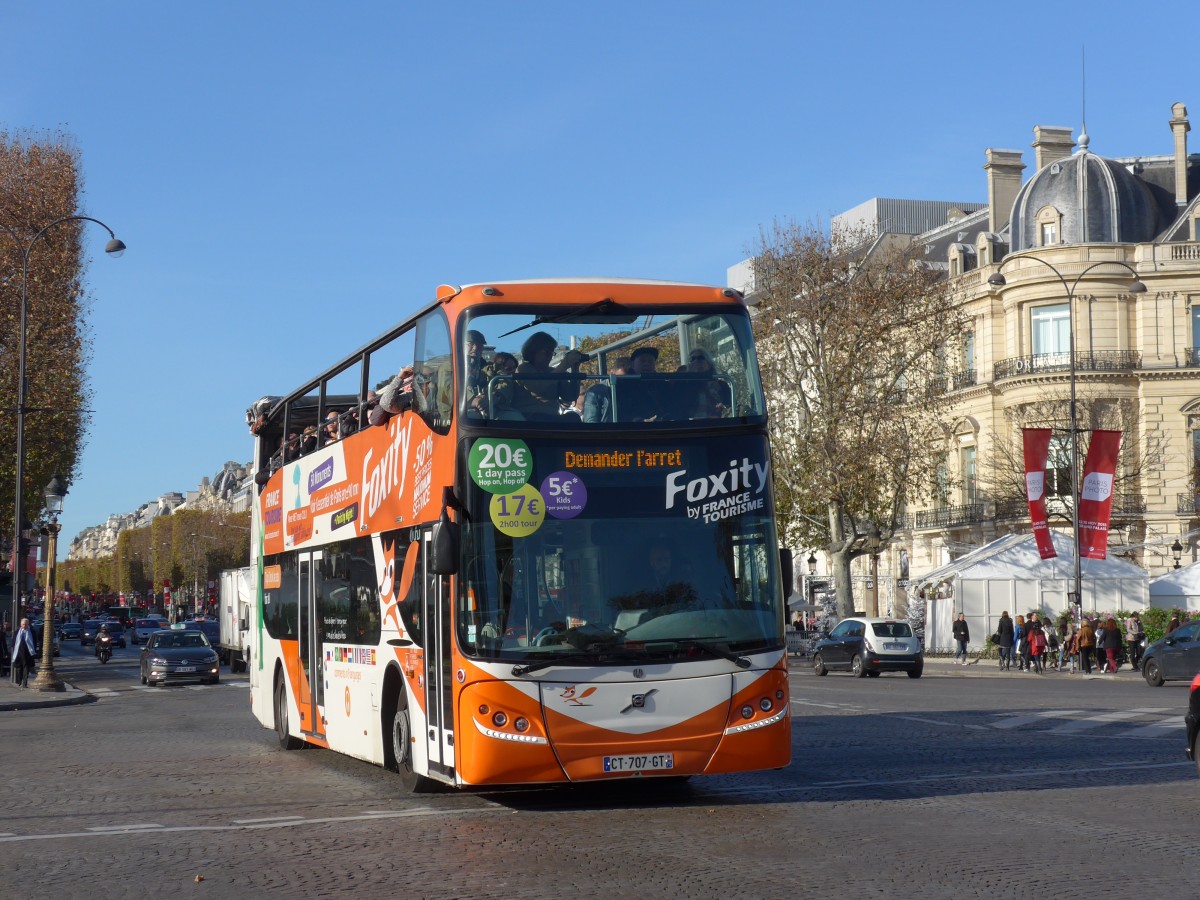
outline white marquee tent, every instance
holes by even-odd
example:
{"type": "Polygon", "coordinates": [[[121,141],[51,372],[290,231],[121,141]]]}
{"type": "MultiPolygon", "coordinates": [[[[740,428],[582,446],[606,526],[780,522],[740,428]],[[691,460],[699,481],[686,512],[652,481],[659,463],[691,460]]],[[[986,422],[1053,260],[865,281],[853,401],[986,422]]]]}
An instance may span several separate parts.
{"type": "MultiPolygon", "coordinates": [[[[953,651],[952,623],[960,612],[965,613],[970,635],[969,648],[979,650],[995,630],[1002,610],[1014,617],[1034,611],[1054,617],[1068,607],[1068,592],[1073,589],[1073,541],[1069,535],[1051,532],[1058,557],[1042,561],[1032,535],[1006,535],[916,580],[926,599],[925,647],[935,651],[953,651]]],[[[1083,610],[1102,612],[1143,610],[1151,604],[1148,572],[1124,560],[1111,558],[1103,560],[1083,559],[1081,563],[1083,610]]]]}
{"type": "Polygon", "coordinates": [[[1152,606],[1164,608],[1200,609],[1200,563],[1194,563],[1154,578],[1150,583],[1149,588],[1152,606]]]}

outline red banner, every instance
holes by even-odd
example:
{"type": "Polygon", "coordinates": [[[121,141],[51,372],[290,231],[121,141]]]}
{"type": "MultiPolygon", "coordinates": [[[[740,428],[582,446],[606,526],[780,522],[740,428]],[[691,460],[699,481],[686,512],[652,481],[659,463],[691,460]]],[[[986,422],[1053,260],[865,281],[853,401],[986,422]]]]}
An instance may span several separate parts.
{"type": "Polygon", "coordinates": [[[1048,527],[1045,499],[1045,473],[1052,430],[1025,428],[1022,432],[1023,438],[1026,490],[1032,528],[1041,559],[1055,558],[1056,554],[1048,527]]]}
{"type": "Polygon", "coordinates": [[[1112,490],[1122,435],[1120,431],[1094,430],[1088,451],[1084,468],[1079,507],[1079,544],[1081,557],[1105,560],[1112,501],[1112,490]]]}

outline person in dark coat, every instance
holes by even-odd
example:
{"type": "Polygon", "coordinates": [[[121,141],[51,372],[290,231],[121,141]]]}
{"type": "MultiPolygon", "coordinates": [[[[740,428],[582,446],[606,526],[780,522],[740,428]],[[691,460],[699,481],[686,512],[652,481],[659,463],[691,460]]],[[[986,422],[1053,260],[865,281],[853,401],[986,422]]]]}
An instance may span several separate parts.
{"type": "Polygon", "coordinates": [[[1000,655],[999,665],[1002,670],[1011,669],[1013,653],[1014,635],[1014,623],[1007,611],[1003,611],[996,630],[997,644],[1000,655]]]}
{"type": "Polygon", "coordinates": [[[28,618],[23,618],[20,622],[20,628],[15,636],[12,654],[12,671],[13,681],[22,688],[28,688],[28,677],[36,653],[35,646],[28,618]]]}
{"type": "Polygon", "coordinates": [[[968,661],[968,652],[967,648],[969,640],[969,628],[965,618],[965,614],[960,612],[957,620],[953,623],[952,630],[953,636],[958,645],[955,656],[955,664],[966,665],[968,661]],[[958,661],[961,655],[961,662],[958,661]]]}

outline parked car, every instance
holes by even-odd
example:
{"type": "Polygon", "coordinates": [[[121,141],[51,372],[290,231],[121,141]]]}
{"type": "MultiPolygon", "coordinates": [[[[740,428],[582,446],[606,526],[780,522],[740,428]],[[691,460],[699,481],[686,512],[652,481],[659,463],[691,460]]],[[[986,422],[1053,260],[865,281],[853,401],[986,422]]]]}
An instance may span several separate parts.
{"type": "Polygon", "coordinates": [[[1200,673],[1200,619],[1186,623],[1148,647],[1142,659],[1142,670],[1144,678],[1150,686],[1157,687],[1169,680],[1190,680],[1200,673]]]}
{"type": "Polygon", "coordinates": [[[150,635],[159,630],[167,629],[169,625],[165,619],[154,616],[136,619],[129,633],[130,641],[134,644],[139,644],[148,639],[150,635]]]}
{"type": "Polygon", "coordinates": [[[878,677],[883,671],[904,671],[912,678],[920,678],[923,672],[923,649],[907,621],[894,619],[854,617],[841,620],[825,639],[818,641],[813,648],[813,666],[815,674],[822,676],[833,670],[845,670],[858,677],[878,677]]]}
{"type": "Polygon", "coordinates": [[[158,631],[150,635],[140,654],[139,664],[141,684],[152,684],[165,685],[168,681],[197,680],[212,684],[219,683],[219,662],[217,654],[202,631],[174,626],[170,631],[158,631]]]}

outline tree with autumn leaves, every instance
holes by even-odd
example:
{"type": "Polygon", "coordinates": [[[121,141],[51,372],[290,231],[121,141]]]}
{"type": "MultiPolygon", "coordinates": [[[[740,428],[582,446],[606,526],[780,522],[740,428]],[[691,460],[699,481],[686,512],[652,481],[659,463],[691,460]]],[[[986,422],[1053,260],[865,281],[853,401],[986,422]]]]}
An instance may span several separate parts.
{"type": "Polygon", "coordinates": [[[830,559],[839,616],[852,616],[851,561],[870,552],[867,539],[875,533],[884,544],[893,536],[905,504],[918,503],[935,491],[947,441],[947,357],[969,328],[964,310],[942,271],[926,264],[920,247],[858,231],[828,233],[814,226],[778,223],[761,235],[754,261],[754,330],[769,409],[777,511],[784,542],[797,547],[824,547],[830,559]]]}
{"type": "MultiPolygon", "coordinates": [[[[23,505],[25,518],[36,522],[43,507],[42,488],[57,472],[68,485],[75,475],[89,420],[90,393],[85,376],[90,344],[83,314],[88,299],[83,279],[85,259],[81,242],[81,222],[62,222],[38,238],[29,252],[27,282],[28,304],[26,351],[27,390],[24,441],[23,505]]],[[[0,409],[8,426],[0,429],[0,533],[10,540],[13,523],[17,433],[13,424],[17,406],[21,317],[22,256],[37,234],[50,223],[78,213],[81,194],[78,152],[64,135],[35,135],[0,132],[0,409]]]]}

